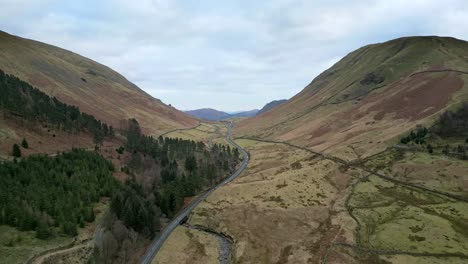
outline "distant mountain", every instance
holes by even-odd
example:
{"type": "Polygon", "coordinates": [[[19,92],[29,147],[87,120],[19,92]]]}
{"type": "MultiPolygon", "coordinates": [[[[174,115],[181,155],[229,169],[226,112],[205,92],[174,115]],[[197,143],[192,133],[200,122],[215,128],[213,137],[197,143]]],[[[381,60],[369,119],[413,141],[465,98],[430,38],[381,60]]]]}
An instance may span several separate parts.
{"type": "Polygon", "coordinates": [[[223,120],[234,117],[251,117],[256,115],[259,110],[257,109],[246,111],[234,113],[228,113],[209,108],[202,108],[204,109],[200,109],[185,111],[185,113],[186,113],[197,118],[206,120],[215,121],[223,120]]]}
{"type": "Polygon", "coordinates": [[[284,99],[280,100],[275,100],[268,103],[261,109],[255,114],[258,115],[259,115],[265,112],[269,111],[279,105],[287,101],[287,99],[284,99]]]}
{"type": "Polygon", "coordinates": [[[216,121],[228,118],[231,115],[225,112],[209,108],[202,108],[204,109],[199,109],[186,111],[184,112],[196,118],[203,119],[212,121],[216,121]]]}

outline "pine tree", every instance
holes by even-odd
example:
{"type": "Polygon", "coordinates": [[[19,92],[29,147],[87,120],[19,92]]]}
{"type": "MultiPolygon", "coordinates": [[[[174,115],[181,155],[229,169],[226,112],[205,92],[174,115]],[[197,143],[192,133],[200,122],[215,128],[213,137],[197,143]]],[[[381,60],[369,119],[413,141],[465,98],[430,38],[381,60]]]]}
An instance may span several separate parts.
{"type": "Polygon", "coordinates": [[[192,172],[197,169],[197,164],[196,160],[194,156],[190,156],[186,158],[185,163],[185,168],[187,171],[192,172]]]}
{"type": "Polygon", "coordinates": [[[24,137],[23,140],[21,144],[23,148],[28,149],[29,147],[28,143],[24,137]]]}
{"type": "Polygon", "coordinates": [[[12,150],[12,155],[15,157],[19,157],[17,158],[21,157],[22,153],[21,155],[21,151],[20,148],[18,144],[14,144],[12,150]]]}
{"type": "Polygon", "coordinates": [[[234,156],[235,158],[239,158],[239,156],[240,154],[238,149],[236,148],[235,147],[233,153],[234,151],[234,156]]]}

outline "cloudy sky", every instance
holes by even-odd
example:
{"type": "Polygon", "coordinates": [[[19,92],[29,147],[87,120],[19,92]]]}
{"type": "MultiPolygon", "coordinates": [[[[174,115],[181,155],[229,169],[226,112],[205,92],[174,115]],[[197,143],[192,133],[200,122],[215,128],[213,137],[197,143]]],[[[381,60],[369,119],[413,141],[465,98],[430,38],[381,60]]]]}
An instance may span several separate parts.
{"type": "Polygon", "coordinates": [[[153,96],[184,110],[207,107],[228,111],[245,110],[262,107],[266,103],[275,99],[290,98],[301,90],[317,75],[348,53],[361,46],[403,36],[416,35],[445,35],[468,40],[468,0],[396,0],[392,1],[344,0],[315,1],[311,0],[268,0],[262,1],[240,0],[235,1],[203,0],[170,1],[166,0],[87,0],[75,1],[53,0],[0,0],[0,30],[52,44],[76,52],[113,68],[153,96]]]}

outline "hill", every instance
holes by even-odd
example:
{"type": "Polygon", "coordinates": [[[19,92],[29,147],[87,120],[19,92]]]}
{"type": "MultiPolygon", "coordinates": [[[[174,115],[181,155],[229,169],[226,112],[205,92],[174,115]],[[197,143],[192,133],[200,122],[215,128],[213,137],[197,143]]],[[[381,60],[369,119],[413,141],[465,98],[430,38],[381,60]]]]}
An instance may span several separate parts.
{"type": "Polygon", "coordinates": [[[261,109],[255,114],[258,115],[259,115],[265,112],[269,111],[278,106],[282,104],[287,101],[287,99],[283,99],[281,100],[275,100],[268,103],[261,109]]]}
{"type": "Polygon", "coordinates": [[[215,121],[221,120],[229,117],[229,114],[225,112],[209,108],[202,108],[204,109],[200,109],[185,111],[185,113],[197,118],[206,120],[215,121]]]}
{"type": "Polygon", "coordinates": [[[50,96],[54,96],[65,103],[79,107],[82,111],[93,115],[116,128],[120,128],[122,121],[131,118],[136,118],[140,123],[145,133],[156,135],[171,129],[196,125],[197,121],[185,114],[167,105],[149,95],[118,73],[106,66],[72,52],[36,41],[22,38],[0,31],[0,67],[5,73],[12,74],[40,89],[50,96]]]}
{"type": "Polygon", "coordinates": [[[248,111],[239,112],[230,114],[225,112],[209,108],[205,108],[201,109],[185,111],[185,113],[186,113],[197,118],[212,121],[218,121],[227,119],[235,117],[250,117],[255,116],[258,111],[257,109],[252,110],[248,111]]]}
{"type": "Polygon", "coordinates": [[[362,155],[369,155],[383,149],[399,135],[419,124],[431,123],[443,111],[455,107],[468,98],[468,43],[454,38],[427,36],[429,37],[405,37],[382,43],[365,46],[349,54],[330,68],[318,76],[298,94],[283,104],[268,112],[240,123],[235,132],[237,136],[247,136],[285,141],[350,158],[362,155]]]}

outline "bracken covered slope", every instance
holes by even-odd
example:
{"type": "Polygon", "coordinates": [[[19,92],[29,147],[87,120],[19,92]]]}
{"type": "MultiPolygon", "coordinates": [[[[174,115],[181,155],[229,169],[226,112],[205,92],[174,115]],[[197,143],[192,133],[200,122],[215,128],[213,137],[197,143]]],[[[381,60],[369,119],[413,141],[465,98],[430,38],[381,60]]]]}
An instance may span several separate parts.
{"type": "Polygon", "coordinates": [[[11,35],[0,31],[0,68],[8,74],[12,74],[33,85],[49,95],[54,96],[66,103],[78,106],[84,112],[89,113],[115,127],[119,128],[123,120],[130,118],[136,118],[146,133],[156,135],[172,129],[195,126],[197,121],[186,114],[171,107],[152,97],[130,82],[121,75],[108,67],[69,51],[43,43],[11,35]]]}
{"type": "Polygon", "coordinates": [[[374,153],[384,148],[399,135],[417,125],[430,123],[444,110],[458,106],[462,102],[468,100],[468,42],[452,38],[428,36],[430,37],[411,37],[401,38],[382,43],[365,46],[349,54],[333,66],[314,79],[306,88],[285,103],[264,114],[241,122],[235,130],[235,135],[285,141],[338,155],[349,160],[374,153]]]}

